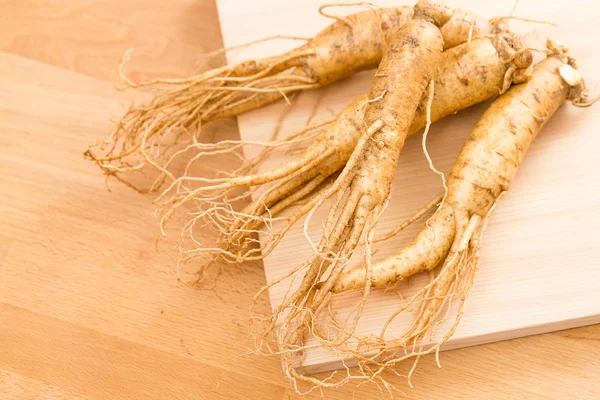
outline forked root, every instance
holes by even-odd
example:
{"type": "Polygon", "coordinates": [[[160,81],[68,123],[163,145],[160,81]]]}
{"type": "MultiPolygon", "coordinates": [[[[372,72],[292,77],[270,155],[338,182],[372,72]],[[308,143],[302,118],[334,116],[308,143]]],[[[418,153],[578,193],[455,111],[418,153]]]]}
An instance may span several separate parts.
{"type": "MultiPolygon", "coordinates": [[[[304,226],[305,235],[313,249],[313,254],[309,261],[292,270],[292,275],[307,267],[302,281],[292,294],[286,296],[265,321],[264,336],[272,337],[281,352],[284,371],[296,387],[300,381],[321,387],[334,387],[344,384],[353,377],[348,376],[339,381],[332,381],[332,376],[322,380],[307,376],[295,370],[294,356],[302,357],[307,347],[305,340],[309,334],[316,338],[321,346],[334,349],[343,347],[347,341],[352,336],[370,292],[371,248],[374,238],[373,230],[388,204],[398,158],[427,85],[431,86],[426,107],[428,117],[433,99],[433,83],[434,68],[428,67],[438,63],[443,45],[439,29],[450,17],[451,11],[440,4],[421,1],[415,7],[415,17],[404,29],[398,30],[388,43],[390,51],[386,52],[380,64],[367,99],[363,104],[365,108],[362,133],[344,169],[333,185],[321,198],[310,212],[304,226]],[[315,327],[315,319],[350,260],[361,239],[366,231],[365,262],[365,283],[362,300],[357,305],[350,329],[345,329],[331,341],[320,334],[315,327]],[[331,197],[333,201],[323,227],[321,239],[318,245],[313,244],[307,232],[307,226],[310,218],[323,203],[331,197]],[[396,82],[398,65],[411,65],[413,58],[428,59],[432,63],[418,71],[411,69],[403,72],[407,74],[396,82]],[[408,45],[415,36],[420,44],[418,51],[408,45]],[[386,111],[402,106],[402,111],[390,114],[386,111]],[[399,84],[403,90],[395,90],[399,84]]],[[[427,117],[427,127],[432,120],[427,117]]]]}
{"type": "MultiPolygon", "coordinates": [[[[314,212],[327,200],[332,198],[333,202],[325,224],[322,238],[318,246],[312,244],[315,253],[309,260],[290,271],[286,276],[262,288],[258,295],[285,278],[294,277],[302,270],[307,269],[300,285],[292,294],[288,293],[281,303],[263,323],[261,329],[263,337],[273,339],[277,344],[284,361],[286,374],[295,382],[299,380],[311,381],[315,379],[300,375],[291,367],[293,358],[305,350],[306,346],[302,344],[307,334],[314,333],[314,317],[326,302],[330,291],[340,275],[346,267],[364,232],[367,238],[366,251],[366,259],[370,261],[371,244],[373,240],[373,229],[388,204],[389,196],[382,200],[374,196],[370,196],[362,190],[351,190],[352,185],[360,169],[355,166],[363,160],[361,155],[364,148],[372,144],[372,137],[384,124],[379,121],[371,126],[360,139],[346,167],[330,188],[322,192],[315,200],[305,222],[305,230],[314,212]]],[[[368,293],[366,289],[361,305],[365,304],[368,293]]],[[[325,387],[331,383],[320,381],[325,387]]]]}
{"type": "MultiPolygon", "coordinates": [[[[360,336],[355,331],[373,282],[367,278],[364,282],[362,299],[343,323],[332,318],[332,323],[326,329],[317,326],[316,318],[324,310],[318,306],[307,309],[303,324],[294,330],[288,329],[286,337],[280,329],[277,338],[285,372],[297,390],[300,383],[319,388],[339,387],[351,381],[375,383],[389,391],[396,389],[386,380],[386,374],[399,374],[395,366],[411,358],[414,364],[406,377],[409,382],[420,357],[434,353],[439,364],[438,354],[441,347],[454,333],[463,315],[465,303],[471,290],[479,265],[480,238],[486,228],[488,219],[493,211],[493,205],[486,216],[470,215],[459,210],[450,212],[456,220],[452,233],[451,247],[446,249],[440,272],[410,298],[404,301],[403,305],[388,318],[379,335],[360,336]],[[307,376],[298,369],[306,350],[322,346],[339,359],[352,359],[359,367],[353,370],[347,368],[323,379],[307,376]],[[397,318],[409,314],[412,322],[400,333],[389,333],[397,318]],[[317,343],[308,345],[298,342],[301,334],[310,333],[317,343]],[[444,322],[444,332],[436,332],[444,322]],[[452,315],[453,321],[445,322],[452,315]]],[[[417,270],[413,268],[397,269],[395,273],[404,278],[432,269],[427,266],[417,270]]],[[[305,304],[314,304],[324,284],[310,289],[305,304]]],[[[364,271],[372,268],[369,257],[364,271]]],[[[299,315],[293,308],[290,314],[299,315]]],[[[319,324],[324,323],[321,315],[319,324]]]]}
{"type": "Polygon", "coordinates": [[[197,143],[202,126],[208,122],[237,115],[269,104],[298,92],[324,86],[352,75],[358,72],[376,67],[381,59],[387,30],[391,30],[405,23],[413,13],[408,7],[374,8],[369,7],[367,11],[358,12],[336,21],[297,48],[275,56],[247,61],[214,69],[189,78],[179,79],[157,79],[142,83],[134,83],[122,74],[122,66],[128,57],[128,52],[120,68],[122,78],[132,87],[151,86],[164,90],[157,90],[153,99],[146,104],[130,108],[118,124],[110,137],[85,153],[87,157],[95,161],[108,176],[119,176],[149,166],[157,170],[159,176],[149,190],[157,190],[165,179],[174,180],[175,175],[168,161],[175,144],[197,143]],[[357,45],[361,48],[360,52],[352,51],[357,45]]]}
{"type": "MultiPolygon", "coordinates": [[[[356,349],[344,349],[341,353],[353,355],[364,370],[370,371],[370,377],[381,375],[384,371],[393,369],[395,365],[408,359],[414,359],[413,365],[408,375],[409,385],[411,376],[421,356],[434,353],[439,367],[439,352],[441,347],[455,332],[464,313],[465,302],[472,288],[479,265],[479,251],[481,244],[481,238],[486,229],[489,218],[493,212],[497,203],[495,202],[484,217],[475,214],[470,216],[459,210],[455,210],[456,222],[455,235],[451,249],[447,254],[437,276],[405,302],[406,303],[388,318],[379,336],[370,336],[356,339],[356,349]],[[387,331],[397,317],[410,312],[411,308],[417,310],[411,317],[414,322],[400,334],[394,334],[393,338],[386,338],[387,331]],[[452,321],[441,334],[435,331],[443,323],[451,313],[455,313],[452,321]]],[[[410,270],[398,270],[397,274],[403,277],[407,277],[418,271],[410,270]]]]}

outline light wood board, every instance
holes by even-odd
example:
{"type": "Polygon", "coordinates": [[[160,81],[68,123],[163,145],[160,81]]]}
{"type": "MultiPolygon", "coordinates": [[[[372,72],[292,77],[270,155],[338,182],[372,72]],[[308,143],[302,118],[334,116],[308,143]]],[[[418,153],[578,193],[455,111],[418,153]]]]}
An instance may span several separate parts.
{"type": "MultiPolygon", "coordinates": [[[[567,104],[549,122],[527,155],[509,192],[501,202],[492,218],[484,240],[480,270],[461,325],[444,349],[456,348],[600,322],[600,257],[597,234],[600,218],[600,168],[596,160],[600,139],[597,133],[600,116],[597,108],[579,109],[567,104]]],[[[530,43],[542,43],[547,36],[567,43],[591,87],[600,82],[600,72],[597,67],[600,60],[600,9],[595,1],[562,1],[555,2],[521,1],[515,15],[560,23],[559,27],[513,23],[518,32],[528,32],[530,43]]],[[[220,0],[218,4],[225,46],[231,46],[280,33],[310,37],[332,21],[317,14],[318,0],[280,2],[269,0],[257,2],[239,2],[220,0]]],[[[412,214],[441,190],[440,179],[427,168],[418,136],[408,140],[403,150],[393,187],[394,196],[391,204],[379,224],[379,232],[387,231],[412,214]]],[[[318,115],[323,116],[339,110],[359,94],[368,91],[371,73],[362,74],[319,91],[303,94],[295,99],[284,124],[283,134],[304,126],[315,102],[321,101],[318,115]]],[[[428,149],[437,168],[447,173],[464,140],[486,107],[483,103],[433,125],[429,138],[428,149]]],[[[274,280],[310,256],[311,251],[300,226],[293,229],[264,263],[268,282],[274,280]]],[[[277,118],[287,106],[280,103],[238,117],[241,138],[248,140],[267,140],[273,132],[277,118]]],[[[388,316],[399,307],[400,301],[396,291],[373,293],[358,327],[358,334],[378,333],[388,316]]],[[[229,54],[229,62],[275,54],[297,45],[288,41],[276,40],[229,54]]],[[[495,2],[455,1],[449,3],[489,17],[508,14],[513,2],[495,2]]],[[[339,368],[340,361],[323,350],[309,350],[303,365],[309,373],[339,368]]],[[[419,222],[398,237],[377,248],[376,260],[398,251],[423,225],[419,222]]],[[[336,297],[335,306],[342,321],[359,297],[359,293],[336,297]]],[[[277,307],[288,288],[289,280],[270,289],[271,307],[277,307]]],[[[310,234],[314,242],[319,240],[321,219],[327,211],[326,207],[315,214],[310,234]]],[[[422,285],[426,278],[422,275],[398,288],[406,296],[422,285]]],[[[408,324],[411,318],[404,318],[387,331],[390,338],[408,324]]],[[[286,162],[290,157],[282,155],[270,159],[264,169],[286,162]]],[[[352,265],[360,263],[362,251],[357,251],[352,265]]],[[[341,15],[358,9],[339,8],[341,15]]],[[[386,0],[377,5],[398,4],[386,0]]],[[[249,156],[257,149],[248,149],[249,156]]]]}

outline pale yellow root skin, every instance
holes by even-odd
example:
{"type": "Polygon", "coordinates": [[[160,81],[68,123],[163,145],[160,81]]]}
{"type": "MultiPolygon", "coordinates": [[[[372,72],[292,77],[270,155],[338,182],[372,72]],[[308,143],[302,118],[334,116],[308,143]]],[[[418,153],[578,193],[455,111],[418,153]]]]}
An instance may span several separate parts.
{"type": "MultiPolygon", "coordinates": [[[[562,55],[553,55],[535,66],[532,81],[515,86],[496,100],[484,114],[467,140],[447,180],[448,194],[441,207],[409,246],[396,255],[373,265],[371,271],[371,286],[382,287],[419,272],[430,270],[435,267],[446,257],[456,233],[456,222],[448,221],[448,216],[457,213],[468,216],[475,215],[483,217],[501,194],[507,190],[531,142],[550,117],[567,98],[573,98],[572,89],[559,73],[558,68],[565,65],[570,68],[562,55]],[[422,251],[428,248],[432,251],[422,251]]],[[[334,292],[338,292],[363,288],[365,273],[363,267],[348,272],[335,283],[334,292]]],[[[572,82],[578,86],[582,82],[572,82]]]]}
{"type": "MultiPolygon", "coordinates": [[[[373,8],[337,20],[302,46],[281,55],[218,68],[193,77],[182,79],[158,79],[148,82],[137,84],[123,76],[129,84],[137,87],[162,85],[170,86],[172,90],[161,91],[150,103],[129,109],[109,138],[85,152],[85,157],[95,162],[108,176],[113,176],[137,190],[145,192],[158,190],[164,183],[177,178],[179,172],[169,164],[173,149],[185,143],[197,140],[202,126],[208,122],[233,116],[261,107],[301,91],[327,85],[364,70],[376,68],[385,49],[384,40],[387,34],[410,20],[413,10],[409,7],[373,8]],[[155,181],[146,188],[132,186],[127,175],[147,167],[157,170],[158,174],[155,181]]],[[[459,10],[443,30],[445,49],[471,40],[484,31],[491,33],[483,18],[459,10]]]]}
{"type": "MultiPolygon", "coordinates": [[[[275,241],[279,241],[282,235],[309,210],[304,207],[304,212],[294,213],[279,232],[267,231],[263,225],[293,203],[284,204],[290,196],[295,196],[315,179],[322,182],[345,165],[359,139],[359,133],[364,124],[364,108],[368,98],[366,94],[356,100],[338,114],[335,121],[328,126],[300,159],[266,173],[229,179],[226,183],[214,186],[204,186],[189,194],[196,198],[202,193],[227,186],[242,185],[254,186],[277,179],[282,179],[264,194],[253,201],[229,227],[222,227],[227,232],[221,239],[222,247],[237,255],[230,260],[255,260],[268,255],[274,248],[268,240],[263,254],[252,244],[244,242],[243,236],[261,229],[275,241]],[[302,168],[318,156],[325,154],[325,158],[317,164],[312,163],[309,168],[302,168]]],[[[513,69],[517,72],[524,71],[529,67],[531,60],[527,57],[518,58],[519,64],[514,61],[506,62],[520,49],[512,41],[512,36],[507,33],[499,36],[475,39],[444,52],[436,72],[434,94],[430,117],[433,122],[494,96],[502,89],[506,75],[513,69]]],[[[409,130],[410,135],[422,129],[426,123],[426,106],[428,98],[424,97],[421,101],[409,130]]],[[[311,190],[308,194],[312,196],[318,190],[311,190]]],[[[299,202],[304,196],[293,200],[299,202]]]]}

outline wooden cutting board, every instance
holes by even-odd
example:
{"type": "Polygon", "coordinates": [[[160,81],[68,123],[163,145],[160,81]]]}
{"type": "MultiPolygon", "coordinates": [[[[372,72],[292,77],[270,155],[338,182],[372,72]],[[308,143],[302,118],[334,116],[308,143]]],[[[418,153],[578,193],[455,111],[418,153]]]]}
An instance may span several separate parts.
{"type": "MultiPolygon", "coordinates": [[[[600,223],[600,167],[595,160],[600,141],[597,131],[600,121],[599,106],[580,110],[568,104],[560,109],[533,144],[508,194],[503,198],[491,220],[483,244],[481,266],[460,327],[444,349],[468,346],[600,322],[600,254],[596,231],[600,223]]],[[[544,2],[539,0],[521,1],[514,13],[519,16],[546,20],[559,23],[558,27],[517,22],[512,25],[518,32],[526,33],[531,43],[540,44],[548,36],[567,43],[590,87],[596,88],[600,81],[600,42],[600,9],[593,0],[544,2]]],[[[318,14],[319,0],[310,0],[242,2],[230,0],[217,0],[225,45],[229,47],[276,34],[311,36],[332,21],[318,14]]],[[[290,107],[283,102],[238,117],[240,133],[245,140],[269,140],[281,113],[287,111],[281,135],[304,126],[315,103],[319,102],[317,116],[328,116],[345,106],[358,95],[368,91],[372,72],[368,72],[321,90],[297,96],[290,107]]],[[[406,142],[393,186],[393,201],[379,224],[379,232],[387,231],[412,214],[441,190],[441,181],[428,168],[421,150],[420,133],[406,142]]],[[[436,167],[447,173],[464,140],[486,107],[487,103],[473,107],[432,126],[428,147],[436,167]]],[[[273,281],[312,255],[299,223],[264,263],[268,281],[273,281]]],[[[388,316],[400,306],[399,291],[376,291],[372,295],[358,328],[358,334],[378,333],[388,316]]],[[[276,54],[299,44],[288,40],[273,41],[228,53],[229,62],[276,54]]],[[[513,2],[452,1],[451,6],[464,8],[488,17],[509,14],[513,2]]],[[[340,361],[325,351],[317,349],[309,351],[303,365],[308,372],[331,370],[341,366],[340,361]]],[[[421,221],[394,239],[377,248],[376,260],[395,253],[422,227],[421,221]]],[[[347,314],[358,299],[359,293],[337,297],[334,304],[340,315],[347,314]]],[[[291,282],[286,281],[270,290],[271,307],[277,307],[291,282]]],[[[420,276],[401,286],[400,293],[406,295],[423,285],[427,277],[420,276]]],[[[314,240],[318,240],[325,208],[316,214],[309,233],[314,240]]],[[[263,168],[269,168],[289,160],[289,156],[281,154],[271,158],[263,168]]],[[[342,7],[334,11],[342,15],[359,10],[355,8],[342,7]]],[[[404,319],[394,326],[396,332],[406,326],[410,319],[404,319]]],[[[360,264],[362,251],[357,251],[352,263],[360,264]]],[[[398,4],[393,1],[380,1],[379,6],[398,4]]],[[[247,155],[255,154],[256,149],[247,149],[247,155]]]]}

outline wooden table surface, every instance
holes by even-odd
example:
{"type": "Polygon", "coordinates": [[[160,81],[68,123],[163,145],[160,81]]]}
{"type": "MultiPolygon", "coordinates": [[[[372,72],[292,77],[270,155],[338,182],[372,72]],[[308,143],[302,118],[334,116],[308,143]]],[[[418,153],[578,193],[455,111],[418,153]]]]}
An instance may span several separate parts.
{"type": "MultiPolygon", "coordinates": [[[[178,284],[175,277],[176,254],[168,239],[155,250],[154,243],[158,228],[152,213],[151,199],[113,182],[109,193],[97,168],[81,157],[86,145],[109,134],[111,118],[118,118],[123,105],[140,94],[115,91],[116,66],[126,48],[136,48],[128,70],[135,79],[189,75],[198,68],[199,55],[222,46],[215,4],[212,0],[62,0],[1,0],[0,7],[0,171],[0,399],[211,399],[222,398],[277,399],[293,397],[275,359],[251,355],[235,358],[246,351],[239,343],[247,331],[237,320],[245,318],[254,293],[265,281],[261,262],[227,268],[214,289],[201,291],[178,284]]],[[[421,362],[413,378],[414,390],[409,390],[401,377],[393,380],[412,399],[569,399],[596,399],[600,397],[600,325],[581,328],[443,353],[441,370],[431,358],[421,362]]],[[[327,399],[376,398],[381,394],[376,387],[363,386],[326,392],[327,399]]],[[[237,137],[235,121],[223,121],[206,130],[207,140],[237,137]]],[[[224,61],[218,57],[208,65],[212,66],[224,61]]],[[[265,311],[267,303],[258,304],[265,311]]]]}

